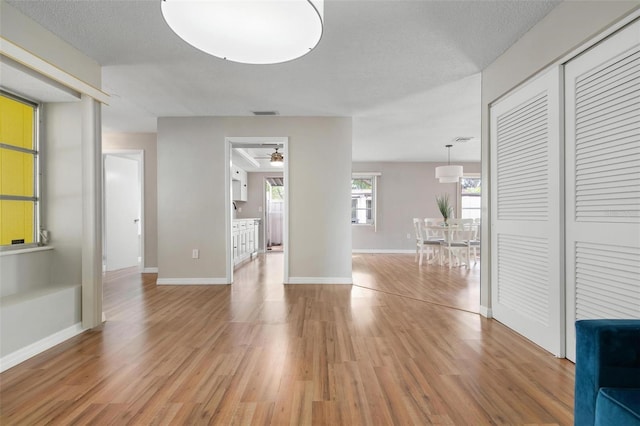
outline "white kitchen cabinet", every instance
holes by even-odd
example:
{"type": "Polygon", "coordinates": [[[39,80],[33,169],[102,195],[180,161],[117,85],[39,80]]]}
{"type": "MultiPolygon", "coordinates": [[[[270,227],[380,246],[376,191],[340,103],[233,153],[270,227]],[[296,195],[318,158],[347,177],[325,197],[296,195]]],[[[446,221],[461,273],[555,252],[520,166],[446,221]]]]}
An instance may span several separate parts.
{"type": "Polygon", "coordinates": [[[250,259],[258,250],[259,223],[259,219],[252,219],[237,219],[233,221],[232,228],[233,253],[234,265],[236,265],[247,259],[250,259]]]}
{"type": "Polygon", "coordinates": [[[239,167],[232,165],[231,170],[232,189],[233,201],[247,201],[248,184],[247,183],[247,172],[239,167]]]}

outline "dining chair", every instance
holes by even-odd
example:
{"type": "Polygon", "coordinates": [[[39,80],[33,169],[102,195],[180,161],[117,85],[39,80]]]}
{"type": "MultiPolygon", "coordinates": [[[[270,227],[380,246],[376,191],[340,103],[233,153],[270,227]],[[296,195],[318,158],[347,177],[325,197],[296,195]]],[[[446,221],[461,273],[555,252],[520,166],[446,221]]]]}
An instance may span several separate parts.
{"type": "Polygon", "coordinates": [[[473,230],[469,229],[467,230],[459,228],[453,228],[453,227],[445,231],[445,239],[441,243],[441,248],[448,254],[448,264],[451,269],[453,265],[453,255],[460,266],[462,262],[460,260],[461,256],[464,256],[466,266],[468,270],[470,266],[470,244],[473,234],[473,230]]]}
{"type": "Polygon", "coordinates": [[[440,218],[424,218],[424,226],[426,238],[429,242],[430,249],[434,252],[430,262],[434,262],[437,260],[439,264],[442,264],[442,252],[439,245],[444,239],[444,229],[445,229],[443,220],[440,218]]]}
{"type": "Polygon", "coordinates": [[[474,222],[472,229],[473,231],[472,239],[469,242],[470,247],[473,251],[474,265],[477,263],[478,255],[478,251],[482,245],[480,240],[481,236],[481,227],[480,222],[474,222]]]}
{"type": "Polygon", "coordinates": [[[427,249],[427,257],[428,263],[432,263],[436,258],[436,254],[439,252],[441,240],[437,240],[429,239],[423,224],[423,220],[419,218],[413,218],[413,222],[416,238],[416,255],[415,259],[422,265],[425,248],[427,249]]]}
{"type": "Polygon", "coordinates": [[[474,224],[474,219],[468,218],[462,218],[464,219],[459,219],[459,226],[464,229],[472,229],[472,228],[474,224]]]}

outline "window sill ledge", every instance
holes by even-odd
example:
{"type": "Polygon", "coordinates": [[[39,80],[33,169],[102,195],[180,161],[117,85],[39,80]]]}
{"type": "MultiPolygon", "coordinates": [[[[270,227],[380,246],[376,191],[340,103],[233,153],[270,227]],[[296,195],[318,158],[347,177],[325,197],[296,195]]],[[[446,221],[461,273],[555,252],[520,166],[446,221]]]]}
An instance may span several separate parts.
{"type": "Polygon", "coordinates": [[[8,256],[13,255],[30,253],[44,251],[52,250],[55,248],[52,246],[43,246],[39,247],[34,247],[22,249],[0,251],[0,257],[8,256]]]}

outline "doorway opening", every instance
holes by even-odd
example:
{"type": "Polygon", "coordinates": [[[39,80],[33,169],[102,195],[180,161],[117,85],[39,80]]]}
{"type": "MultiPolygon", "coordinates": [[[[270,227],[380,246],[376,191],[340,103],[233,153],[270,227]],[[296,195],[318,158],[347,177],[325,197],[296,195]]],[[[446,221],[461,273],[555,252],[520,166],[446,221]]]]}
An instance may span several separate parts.
{"type": "Polygon", "coordinates": [[[283,282],[288,283],[288,137],[226,137],[225,141],[226,167],[225,182],[227,190],[225,219],[226,219],[227,260],[226,279],[229,284],[233,282],[234,268],[248,259],[253,259],[253,254],[260,252],[271,252],[276,245],[280,248],[283,256],[283,282]],[[277,188],[273,204],[265,203],[265,177],[279,178],[278,185],[271,185],[277,188]],[[276,152],[284,157],[278,168],[272,162],[272,155],[276,152]],[[279,224],[274,218],[276,208],[279,214],[279,224]],[[250,225],[254,227],[256,234],[251,233],[250,225]],[[243,225],[249,219],[251,224],[243,225]],[[248,254],[247,248],[253,252],[248,254]],[[272,250],[268,250],[271,245],[272,250]]]}
{"type": "Polygon", "coordinates": [[[143,183],[143,150],[120,150],[103,152],[103,207],[103,271],[112,271],[135,267],[140,269],[144,262],[143,183]]]}

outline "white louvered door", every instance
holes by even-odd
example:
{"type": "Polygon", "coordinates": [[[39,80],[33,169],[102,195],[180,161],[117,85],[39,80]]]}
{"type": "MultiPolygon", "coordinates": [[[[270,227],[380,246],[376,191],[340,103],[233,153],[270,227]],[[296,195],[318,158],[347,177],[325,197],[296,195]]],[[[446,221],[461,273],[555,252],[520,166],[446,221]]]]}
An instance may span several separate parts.
{"type": "Polygon", "coordinates": [[[561,172],[562,158],[560,115],[560,70],[555,68],[513,92],[490,108],[491,140],[491,184],[492,308],[494,318],[556,355],[562,357],[564,349],[564,295],[562,260],[562,195],[563,181],[561,172]]]}
{"type": "Polygon", "coordinates": [[[640,22],[637,21],[568,63],[565,68],[566,132],[566,206],[567,358],[575,361],[575,333],[574,324],[577,319],[602,318],[640,318],[640,22]]]}

